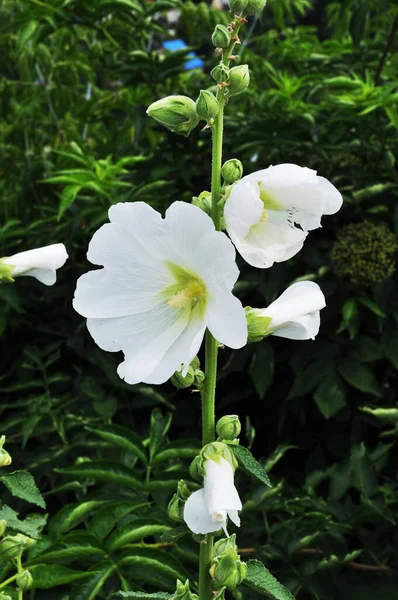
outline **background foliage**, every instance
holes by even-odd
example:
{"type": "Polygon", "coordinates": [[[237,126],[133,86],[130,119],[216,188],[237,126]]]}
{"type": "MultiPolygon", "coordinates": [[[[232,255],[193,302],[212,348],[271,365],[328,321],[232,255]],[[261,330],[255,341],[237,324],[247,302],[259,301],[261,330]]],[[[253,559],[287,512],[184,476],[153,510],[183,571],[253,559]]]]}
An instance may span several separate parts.
{"type": "MultiPolygon", "coordinates": [[[[92,232],[107,219],[107,209],[114,202],[144,200],[163,212],[174,199],[189,200],[209,186],[210,133],[197,130],[188,138],[177,137],[146,118],[145,109],[155,99],[177,92],[195,97],[209,82],[212,25],[225,21],[225,14],[192,2],[128,0],[2,0],[0,33],[1,73],[0,174],[1,204],[0,257],[54,242],[64,242],[71,257],[50,289],[28,278],[0,288],[1,429],[16,466],[29,469],[47,502],[46,511],[4,495],[23,521],[3,507],[0,514],[16,530],[41,539],[29,552],[28,564],[36,584],[31,598],[62,600],[109,598],[115,590],[173,591],[175,581],[196,572],[198,545],[167,518],[167,504],[180,478],[185,477],[199,437],[200,395],[171,387],[128,386],[116,376],[117,356],[98,350],[71,304],[76,278],[88,268],[85,255],[92,232]],[[162,41],[174,36],[166,27],[165,11],[175,6],[183,10],[177,31],[206,62],[204,69],[185,70],[186,55],[192,48],[171,53],[162,50],[162,41]]],[[[238,541],[243,558],[261,558],[300,600],[393,600],[398,590],[398,489],[396,478],[398,327],[398,290],[394,268],[398,222],[398,179],[395,164],[398,122],[397,49],[398,6],[395,1],[272,0],[242,46],[242,60],[251,66],[252,86],[227,106],[224,158],[239,157],[248,172],[286,161],[315,169],[341,189],[346,203],[338,215],[324,219],[323,228],[311,233],[302,251],[293,259],[264,272],[239,263],[242,275],[235,289],[245,305],[266,306],[298,277],[318,281],[327,298],[320,334],[313,343],[272,338],[238,351],[222,351],[217,414],[237,413],[246,425],[243,439],[270,472],[273,488],[255,484],[240,472],[237,484],[245,501],[238,541]]],[[[0,563],[0,580],[5,578],[11,563],[0,563]]],[[[244,599],[256,594],[242,587],[244,599]]]]}

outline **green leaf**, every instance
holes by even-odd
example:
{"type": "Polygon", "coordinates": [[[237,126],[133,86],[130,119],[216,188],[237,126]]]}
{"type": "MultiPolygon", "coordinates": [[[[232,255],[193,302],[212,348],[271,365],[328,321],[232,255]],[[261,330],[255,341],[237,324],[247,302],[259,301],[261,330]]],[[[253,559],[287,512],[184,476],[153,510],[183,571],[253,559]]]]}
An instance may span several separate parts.
{"type": "Polygon", "coordinates": [[[363,392],[373,394],[379,397],[382,396],[378,383],[373,373],[369,368],[357,361],[349,359],[339,362],[338,369],[343,378],[351,385],[355,388],[363,392]]]}
{"type": "Polygon", "coordinates": [[[362,298],[358,298],[359,302],[366,307],[372,312],[376,315],[382,318],[386,318],[386,314],[382,312],[382,311],[375,301],[365,297],[360,297],[362,298]]]}
{"type": "Polygon", "coordinates": [[[56,472],[80,478],[86,478],[91,479],[96,482],[112,482],[119,485],[124,485],[135,490],[143,488],[141,482],[134,477],[133,476],[133,471],[117,462],[107,461],[89,461],[72,467],[60,469],[54,469],[56,472]]]}
{"type": "Polygon", "coordinates": [[[24,534],[32,538],[37,539],[40,537],[40,533],[46,523],[47,518],[39,514],[35,515],[30,515],[22,521],[18,518],[18,514],[12,509],[4,504],[0,510],[0,520],[5,520],[9,528],[24,534]]]}
{"type": "Polygon", "coordinates": [[[171,594],[164,592],[151,593],[139,592],[128,592],[120,591],[115,593],[112,597],[127,598],[133,598],[136,600],[168,600],[171,598],[171,594]]]}
{"type": "Polygon", "coordinates": [[[89,513],[107,504],[106,502],[99,500],[93,500],[79,503],[75,503],[62,507],[61,510],[56,513],[51,520],[50,525],[50,535],[53,537],[61,533],[64,533],[78,525],[89,513]]]}
{"type": "Polygon", "coordinates": [[[275,466],[288,450],[292,449],[296,449],[298,446],[286,444],[280,444],[271,454],[267,459],[264,465],[264,469],[267,473],[275,466]]]}
{"type": "Polygon", "coordinates": [[[360,43],[364,36],[365,31],[368,21],[369,11],[367,6],[363,5],[353,12],[350,22],[350,32],[353,42],[355,46],[359,46],[360,43]]]}
{"type": "Polygon", "coordinates": [[[159,535],[171,529],[172,527],[156,523],[157,524],[139,524],[137,527],[137,523],[133,521],[115,531],[108,540],[107,545],[108,552],[113,552],[119,548],[135,542],[143,540],[148,537],[159,535]]]}
{"type": "Polygon", "coordinates": [[[105,557],[105,551],[100,548],[88,545],[75,545],[71,544],[61,549],[59,546],[51,547],[47,550],[36,557],[30,563],[56,562],[60,562],[64,560],[71,561],[93,557],[100,558],[105,557]]]}
{"type": "Polygon", "coordinates": [[[356,487],[360,491],[366,496],[371,496],[375,494],[377,490],[377,479],[375,471],[370,458],[367,453],[367,451],[364,443],[353,446],[351,449],[350,465],[352,470],[353,482],[356,487]]]}
{"type": "Polygon", "coordinates": [[[327,419],[333,416],[346,406],[346,402],[345,397],[346,397],[344,385],[339,375],[333,371],[330,375],[328,375],[322,383],[318,387],[314,394],[314,399],[321,414],[327,419]]]}
{"type": "Polygon", "coordinates": [[[38,565],[34,565],[28,569],[31,573],[34,581],[33,587],[40,589],[48,589],[66,584],[92,576],[92,572],[73,570],[61,565],[53,565],[42,564],[38,565]]]}
{"type": "Polygon", "coordinates": [[[230,445],[229,447],[233,452],[238,461],[239,465],[248,472],[253,475],[263,483],[270,487],[272,487],[270,480],[266,472],[259,462],[256,460],[248,449],[242,446],[238,445],[230,445]]]}
{"type": "Polygon", "coordinates": [[[135,455],[145,464],[147,464],[147,459],[145,449],[140,440],[132,431],[127,428],[117,425],[105,425],[100,429],[95,429],[87,427],[87,430],[97,435],[102,439],[135,455]]]}
{"type": "Polygon", "coordinates": [[[96,511],[89,524],[89,532],[96,536],[97,538],[102,539],[108,535],[116,524],[129,514],[139,508],[148,507],[151,505],[147,502],[134,503],[130,502],[111,502],[106,504],[103,508],[96,511]]]}
{"type": "Polygon", "coordinates": [[[12,495],[24,500],[30,503],[35,504],[42,508],[46,508],[45,502],[40,492],[35,483],[33,476],[26,471],[15,471],[15,472],[2,476],[1,479],[2,483],[8,488],[12,495]]]}
{"type": "Polygon", "coordinates": [[[162,413],[159,408],[155,408],[151,413],[150,432],[150,440],[149,444],[150,456],[151,463],[160,445],[170,426],[171,422],[171,415],[169,412],[165,417],[162,413]]]}
{"type": "Polygon", "coordinates": [[[78,194],[82,186],[78,184],[70,184],[65,187],[62,192],[57,216],[57,220],[60,221],[60,220],[67,209],[72,205],[78,194]]]}
{"type": "Polygon", "coordinates": [[[276,600],[295,600],[291,592],[276,579],[260,561],[253,559],[247,562],[247,575],[244,583],[256,591],[260,593],[275,599],[276,600]]]}
{"type": "Polygon", "coordinates": [[[192,448],[168,448],[156,454],[152,462],[153,466],[160,463],[172,459],[193,459],[198,453],[198,449],[192,448]]]}
{"type": "Polygon", "coordinates": [[[256,347],[249,369],[249,374],[253,382],[260,399],[263,399],[267,390],[273,381],[274,357],[273,349],[271,344],[266,342],[266,343],[256,347]]]}
{"type": "Polygon", "coordinates": [[[102,589],[107,580],[117,569],[116,565],[113,565],[106,562],[96,566],[96,572],[93,573],[89,571],[91,578],[81,583],[74,589],[72,591],[69,597],[69,600],[94,600],[102,589]]]}

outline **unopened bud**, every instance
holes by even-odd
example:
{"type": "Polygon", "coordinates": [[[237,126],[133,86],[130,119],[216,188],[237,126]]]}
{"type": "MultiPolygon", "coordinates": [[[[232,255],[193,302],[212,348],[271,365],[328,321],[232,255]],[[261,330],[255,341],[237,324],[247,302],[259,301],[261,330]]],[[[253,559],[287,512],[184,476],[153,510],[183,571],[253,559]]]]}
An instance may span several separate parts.
{"type": "Polygon", "coordinates": [[[214,545],[213,552],[213,557],[210,569],[210,573],[215,587],[226,587],[230,589],[236,588],[245,578],[247,574],[247,568],[246,563],[242,562],[237,552],[236,539],[235,533],[228,538],[224,538],[220,540],[214,545]]]}
{"type": "Polygon", "coordinates": [[[195,102],[191,99],[185,96],[175,95],[166,97],[151,104],[147,110],[147,114],[173,132],[183,135],[187,137],[191,130],[195,128],[199,121],[196,111],[195,102]]]}
{"type": "Polygon", "coordinates": [[[230,45],[231,41],[231,34],[225,26],[221,24],[217,24],[212,35],[212,41],[215,47],[225,49],[230,45]]]}
{"type": "Polygon", "coordinates": [[[204,446],[200,452],[199,457],[199,468],[203,474],[205,470],[204,465],[207,460],[211,460],[219,464],[220,464],[221,457],[228,462],[234,471],[238,465],[237,459],[236,459],[234,454],[228,445],[222,442],[216,441],[208,444],[204,446]]]}
{"type": "Polygon", "coordinates": [[[243,172],[243,166],[240,160],[235,158],[229,160],[224,163],[221,170],[221,174],[226,183],[231,184],[237,181],[242,178],[243,172]]]}
{"type": "Polygon", "coordinates": [[[249,68],[248,65],[240,65],[230,69],[229,74],[229,83],[228,92],[229,96],[237,95],[243,92],[248,86],[250,82],[249,68]]]}
{"type": "Polygon", "coordinates": [[[219,419],[216,425],[216,430],[220,440],[233,440],[238,437],[241,431],[241,426],[238,415],[226,415],[219,419]]]}
{"type": "Polygon", "coordinates": [[[171,381],[174,386],[178,389],[182,389],[189,388],[193,384],[194,380],[194,371],[190,365],[185,376],[183,375],[181,371],[176,371],[172,377],[171,376],[171,381]]]}
{"type": "Polygon", "coordinates": [[[12,461],[10,454],[5,450],[3,448],[4,442],[5,444],[6,439],[4,435],[3,434],[0,438],[0,467],[2,467],[10,465],[12,461]]]}
{"type": "Polygon", "coordinates": [[[229,6],[232,13],[237,14],[241,14],[245,9],[247,5],[248,1],[249,0],[229,0],[229,6]]]}
{"type": "Polygon", "coordinates": [[[262,12],[266,4],[267,0],[248,0],[246,6],[245,10],[245,14],[250,15],[256,15],[262,12]]]}
{"type": "Polygon", "coordinates": [[[192,461],[189,468],[189,473],[192,479],[196,480],[201,482],[203,478],[204,474],[204,470],[201,468],[201,464],[200,457],[196,456],[192,461]]]}
{"type": "Polygon", "coordinates": [[[192,205],[193,204],[198,207],[211,217],[212,208],[211,197],[211,193],[212,192],[204,191],[200,193],[199,197],[193,197],[192,201],[192,205]]]}
{"type": "Polygon", "coordinates": [[[261,316],[261,309],[254,309],[249,306],[245,308],[246,318],[248,330],[248,343],[256,342],[260,342],[267,336],[271,334],[271,329],[270,331],[269,326],[272,320],[271,317],[261,316]]]}
{"type": "Polygon", "coordinates": [[[171,596],[170,600],[198,600],[198,596],[190,591],[189,584],[189,580],[186,580],[185,585],[177,578],[176,586],[176,590],[172,596],[171,596]]]}
{"type": "Polygon", "coordinates": [[[191,494],[191,492],[186,484],[184,480],[179,480],[177,487],[177,492],[173,496],[169,503],[168,508],[168,514],[170,518],[175,521],[184,521],[183,512],[184,514],[184,506],[186,501],[191,494]]]}
{"type": "Polygon", "coordinates": [[[4,535],[7,526],[7,522],[4,520],[0,520],[0,537],[4,535]]]}
{"type": "Polygon", "coordinates": [[[214,67],[210,73],[210,74],[217,83],[227,82],[228,78],[230,69],[224,64],[220,64],[215,67],[214,67]]]}
{"type": "Polygon", "coordinates": [[[22,553],[26,546],[24,541],[18,534],[14,536],[5,536],[0,542],[0,557],[6,559],[11,560],[15,558],[20,557],[22,553]]]}
{"type": "Polygon", "coordinates": [[[20,573],[19,573],[16,579],[16,583],[18,588],[23,591],[27,591],[27,590],[31,589],[33,582],[33,578],[31,574],[28,570],[24,570],[20,573]]]}
{"type": "Polygon", "coordinates": [[[216,117],[219,111],[219,104],[216,98],[212,92],[208,90],[201,90],[198,98],[196,102],[196,111],[199,118],[208,122],[216,117]]]}

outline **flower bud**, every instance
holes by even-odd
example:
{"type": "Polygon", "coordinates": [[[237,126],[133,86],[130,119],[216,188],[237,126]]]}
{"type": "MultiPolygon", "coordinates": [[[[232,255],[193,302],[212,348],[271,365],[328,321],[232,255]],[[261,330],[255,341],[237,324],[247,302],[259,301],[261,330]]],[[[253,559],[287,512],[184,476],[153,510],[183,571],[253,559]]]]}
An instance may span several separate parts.
{"type": "Polygon", "coordinates": [[[4,445],[6,439],[4,435],[3,434],[0,438],[0,467],[2,467],[10,465],[12,461],[12,459],[8,452],[3,449],[3,445],[4,445]]]}
{"type": "Polygon", "coordinates": [[[176,586],[176,590],[172,596],[171,596],[170,600],[198,600],[198,596],[190,591],[189,586],[189,580],[186,580],[185,585],[177,578],[176,586]]]}
{"type": "Polygon", "coordinates": [[[233,14],[241,14],[245,9],[247,5],[248,1],[249,0],[229,0],[229,5],[230,9],[233,14]]]}
{"type": "Polygon", "coordinates": [[[169,518],[175,521],[184,521],[184,506],[186,501],[191,494],[191,492],[186,484],[184,480],[179,480],[177,487],[177,492],[173,496],[169,503],[168,508],[168,512],[169,518]]]}
{"type": "Polygon", "coordinates": [[[216,117],[219,111],[219,104],[216,98],[212,92],[208,90],[201,90],[198,98],[196,102],[196,111],[199,118],[208,122],[216,117]]]}
{"type": "Polygon", "coordinates": [[[237,550],[235,533],[228,538],[224,538],[220,540],[214,545],[213,552],[213,557],[210,569],[210,573],[215,587],[226,587],[230,589],[236,588],[245,578],[247,574],[247,568],[246,563],[242,562],[238,554],[237,550]]]}
{"type": "Polygon", "coordinates": [[[20,573],[19,573],[16,579],[16,583],[19,589],[25,591],[31,589],[33,582],[33,578],[31,574],[28,570],[24,570],[20,573]]]}
{"type": "Polygon", "coordinates": [[[235,158],[227,161],[223,165],[221,170],[221,174],[224,179],[226,183],[231,184],[237,181],[242,178],[243,172],[243,166],[240,160],[235,158]]]}
{"type": "Polygon", "coordinates": [[[254,309],[249,306],[245,308],[246,318],[248,329],[248,343],[259,342],[272,333],[269,329],[269,326],[272,320],[270,317],[259,316],[261,309],[254,309]]]}
{"type": "Polygon", "coordinates": [[[4,535],[7,526],[7,522],[4,520],[0,520],[0,537],[4,535]]]}
{"type": "Polygon", "coordinates": [[[22,553],[25,548],[25,543],[20,534],[13,536],[5,536],[0,542],[0,557],[6,559],[11,560],[20,557],[22,553]]]}
{"type": "Polygon", "coordinates": [[[231,34],[228,30],[227,27],[221,24],[217,24],[212,35],[212,41],[215,47],[225,49],[230,45],[231,41],[231,34]]]}
{"type": "Polygon", "coordinates": [[[229,83],[228,92],[229,96],[237,95],[241,93],[248,87],[250,80],[249,70],[248,65],[240,65],[232,68],[229,72],[229,83]]]}
{"type": "Polygon", "coordinates": [[[211,199],[211,192],[205,191],[204,191],[200,193],[199,197],[193,197],[192,200],[192,204],[193,204],[198,207],[211,217],[212,208],[211,199]]]}
{"type": "Polygon", "coordinates": [[[151,104],[147,110],[147,114],[173,132],[183,135],[187,137],[192,129],[194,129],[199,122],[194,101],[188,97],[176,95],[166,97],[151,104]]]}
{"type": "Polygon", "coordinates": [[[192,479],[196,480],[201,482],[203,478],[204,474],[204,470],[201,466],[201,462],[198,454],[192,461],[189,468],[189,473],[192,479]]]}
{"type": "Polygon", "coordinates": [[[238,415],[226,415],[219,419],[216,425],[216,430],[220,440],[233,440],[238,437],[241,431],[241,426],[238,415]]]}
{"type": "Polygon", "coordinates": [[[234,471],[238,465],[237,459],[226,443],[216,441],[208,444],[201,449],[199,456],[199,471],[203,471],[201,472],[204,473],[204,464],[207,460],[211,460],[220,465],[220,459],[223,458],[229,463],[234,471]]]}
{"type": "Polygon", "coordinates": [[[250,15],[256,15],[262,12],[266,4],[267,0],[248,0],[247,3],[245,10],[245,14],[250,15]]]}
{"type": "Polygon", "coordinates": [[[195,378],[194,371],[191,366],[188,369],[187,374],[184,376],[181,371],[176,371],[172,377],[171,376],[171,381],[174,386],[178,389],[182,389],[189,388],[193,383],[195,378]]]}
{"type": "Polygon", "coordinates": [[[225,65],[221,63],[215,67],[214,67],[210,73],[210,74],[217,83],[221,83],[227,81],[228,79],[230,69],[225,65]]]}
{"type": "Polygon", "coordinates": [[[12,600],[11,596],[7,595],[3,592],[0,592],[0,600],[12,600]]]}
{"type": "Polygon", "coordinates": [[[195,371],[195,378],[194,382],[195,386],[198,390],[201,390],[203,387],[205,379],[205,373],[199,369],[195,371]]]}

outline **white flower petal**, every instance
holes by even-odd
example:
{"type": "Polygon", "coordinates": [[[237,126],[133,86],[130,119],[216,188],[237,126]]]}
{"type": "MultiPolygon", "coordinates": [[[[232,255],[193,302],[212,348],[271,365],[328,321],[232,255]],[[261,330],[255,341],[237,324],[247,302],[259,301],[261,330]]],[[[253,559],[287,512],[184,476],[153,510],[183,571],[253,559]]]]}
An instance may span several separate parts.
{"type": "Polygon", "coordinates": [[[319,176],[318,179],[318,186],[322,192],[323,197],[325,202],[325,205],[323,214],[328,215],[335,214],[341,207],[343,203],[343,199],[341,194],[333,184],[323,177],[319,176]]]}
{"type": "Polygon", "coordinates": [[[30,276],[35,278],[46,285],[51,285],[55,283],[56,279],[56,270],[64,265],[68,257],[65,246],[60,243],[19,253],[5,259],[3,263],[15,266],[10,274],[12,277],[25,276],[30,276]]]}
{"type": "Polygon", "coordinates": [[[206,534],[221,530],[222,523],[215,523],[211,518],[208,509],[205,496],[205,492],[203,488],[192,493],[186,502],[184,508],[184,519],[187,525],[192,532],[198,534],[206,534]]]}
{"type": "Polygon", "coordinates": [[[249,232],[251,227],[260,221],[261,216],[264,206],[259,196],[259,191],[254,182],[246,181],[244,177],[240,182],[234,185],[225,205],[224,214],[228,229],[232,232],[235,237],[240,238],[244,238],[249,232]]]}
{"type": "Polygon", "coordinates": [[[236,526],[240,527],[241,523],[241,521],[237,510],[230,510],[227,512],[228,516],[231,520],[236,526]]]}
{"type": "Polygon", "coordinates": [[[273,333],[274,336],[297,340],[302,340],[315,339],[315,336],[318,334],[320,326],[320,314],[318,310],[316,312],[296,318],[294,321],[287,322],[273,333]]]}
{"type": "Polygon", "coordinates": [[[207,312],[208,327],[212,335],[221,343],[235,349],[243,347],[247,342],[247,325],[245,312],[240,301],[236,297],[229,293],[218,292],[211,297],[209,301],[207,312]]]}
{"type": "Polygon", "coordinates": [[[234,473],[232,467],[222,456],[219,464],[211,460],[206,461],[204,467],[205,471],[204,482],[205,495],[210,515],[215,515],[225,513],[231,510],[242,510],[242,504],[234,484],[234,473]]]}

